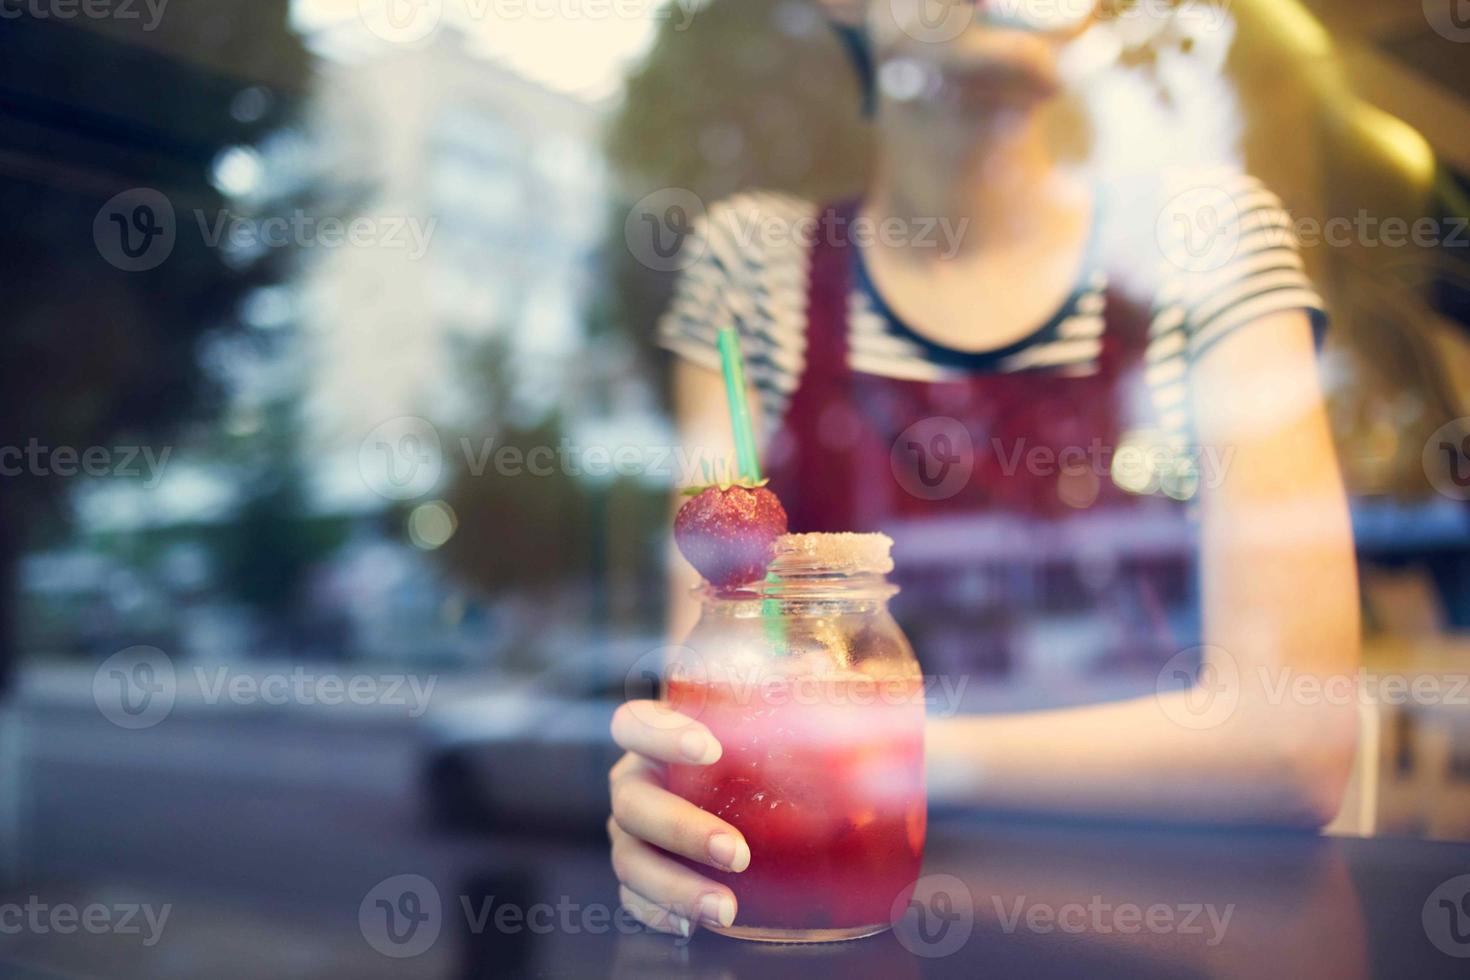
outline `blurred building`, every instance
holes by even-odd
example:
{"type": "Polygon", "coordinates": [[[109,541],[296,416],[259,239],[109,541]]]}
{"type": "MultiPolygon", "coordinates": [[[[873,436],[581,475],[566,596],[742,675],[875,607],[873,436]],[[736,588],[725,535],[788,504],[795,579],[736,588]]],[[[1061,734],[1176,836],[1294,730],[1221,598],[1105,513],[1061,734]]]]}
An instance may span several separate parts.
{"type": "MultiPolygon", "coordinates": [[[[568,368],[585,343],[585,313],[593,283],[593,257],[605,224],[605,178],[597,144],[601,115],[598,105],[548,89],[474,53],[465,33],[447,25],[421,48],[381,44],[374,52],[324,66],[312,124],[331,180],[361,189],[363,200],[349,202],[354,214],[372,219],[385,239],[402,223],[401,239],[375,247],[335,249],[308,269],[306,328],[316,340],[307,416],[319,436],[354,452],[362,434],[384,420],[407,414],[422,415],[437,424],[464,425],[483,416],[482,379],[466,369],[465,357],[492,341],[503,342],[517,405],[530,414],[551,409],[567,396],[568,368]]],[[[325,30],[358,35],[362,29],[354,20],[325,30]]]]}

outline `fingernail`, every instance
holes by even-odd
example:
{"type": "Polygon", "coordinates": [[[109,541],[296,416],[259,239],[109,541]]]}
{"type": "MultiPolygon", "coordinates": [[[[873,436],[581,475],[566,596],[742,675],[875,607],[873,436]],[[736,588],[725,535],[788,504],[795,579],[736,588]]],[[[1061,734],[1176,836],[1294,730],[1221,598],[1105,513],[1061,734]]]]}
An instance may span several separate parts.
{"type": "Polygon", "coordinates": [[[699,764],[710,764],[719,758],[719,747],[713,740],[703,733],[695,732],[689,732],[682,736],[680,745],[682,754],[691,762],[699,764]]]}
{"type": "Polygon", "coordinates": [[[729,834],[719,833],[710,838],[708,845],[709,854],[714,861],[734,872],[743,872],[750,864],[750,851],[745,842],[729,834]]]}
{"type": "Polygon", "coordinates": [[[676,915],[670,916],[670,921],[679,936],[687,939],[692,933],[692,927],[691,922],[687,919],[676,915]]]}
{"type": "Polygon", "coordinates": [[[723,927],[728,927],[733,923],[735,915],[735,905],[733,899],[729,896],[716,893],[708,893],[701,897],[699,904],[699,910],[701,919],[708,924],[723,927]]]}

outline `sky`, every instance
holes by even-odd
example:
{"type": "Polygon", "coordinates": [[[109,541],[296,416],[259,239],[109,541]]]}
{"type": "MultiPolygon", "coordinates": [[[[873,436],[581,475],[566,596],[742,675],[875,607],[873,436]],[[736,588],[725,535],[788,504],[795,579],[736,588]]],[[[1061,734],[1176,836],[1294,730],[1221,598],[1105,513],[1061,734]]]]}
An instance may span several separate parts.
{"type": "Polygon", "coordinates": [[[469,36],[472,49],[551,89],[593,100],[617,95],[628,64],[648,49],[661,16],[674,18],[677,24],[687,16],[690,0],[432,0],[293,0],[292,22],[306,34],[330,26],[359,32],[365,45],[389,35],[391,43],[419,43],[426,33],[454,23],[469,36]]]}

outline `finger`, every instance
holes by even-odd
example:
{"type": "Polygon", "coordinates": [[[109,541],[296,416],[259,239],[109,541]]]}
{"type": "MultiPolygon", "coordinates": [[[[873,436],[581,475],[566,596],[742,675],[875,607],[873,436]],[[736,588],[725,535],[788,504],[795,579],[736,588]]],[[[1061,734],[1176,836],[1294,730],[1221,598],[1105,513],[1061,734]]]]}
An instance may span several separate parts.
{"type": "Polygon", "coordinates": [[[625,703],[614,714],[611,727],[614,740],[624,749],[660,761],[685,764],[708,765],[718,760],[722,753],[720,744],[706,726],[673,711],[660,702],[644,700],[625,703]]]}
{"type": "Polygon", "coordinates": [[[614,825],[610,830],[612,866],[619,881],[637,894],[678,914],[707,926],[728,927],[733,923],[737,910],[736,897],[730,889],[700,875],[614,825]]]}
{"type": "Polygon", "coordinates": [[[641,766],[631,765],[611,785],[612,812],[618,826],[628,833],[665,850],[720,869],[737,872],[744,871],[750,864],[750,850],[740,832],[728,823],[663,788],[645,761],[641,766]]]}
{"type": "Polygon", "coordinates": [[[664,766],[635,753],[627,752],[609,770],[609,785],[610,791],[622,777],[635,774],[658,785],[664,785],[665,781],[664,766]]]}
{"type": "Polygon", "coordinates": [[[677,915],[657,904],[637,894],[626,886],[620,886],[619,891],[620,902],[633,918],[654,930],[687,938],[692,934],[692,925],[689,919],[677,915]]]}

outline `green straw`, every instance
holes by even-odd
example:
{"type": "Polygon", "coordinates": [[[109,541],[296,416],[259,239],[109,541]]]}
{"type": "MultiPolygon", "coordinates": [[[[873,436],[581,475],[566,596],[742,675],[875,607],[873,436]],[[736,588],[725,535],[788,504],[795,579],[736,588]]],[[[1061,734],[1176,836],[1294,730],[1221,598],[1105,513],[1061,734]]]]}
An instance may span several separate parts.
{"type": "MultiPolygon", "coordinates": [[[[739,475],[742,480],[757,484],[762,478],[756,447],[737,329],[732,326],[724,326],[717,331],[717,343],[720,354],[735,443],[739,475]]],[[[780,616],[779,603],[771,599],[762,601],[762,616],[766,634],[779,656],[786,656],[789,652],[785,628],[780,616]]],[[[768,574],[766,582],[779,583],[779,576],[768,574]]]]}
{"type": "Polygon", "coordinates": [[[733,430],[740,479],[755,483],[761,480],[760,465],[756,451],[752,420],[746,386],[743,361],[740,350],[738,332],[732,325],[718,329],[717,339],[733,430]]]}

